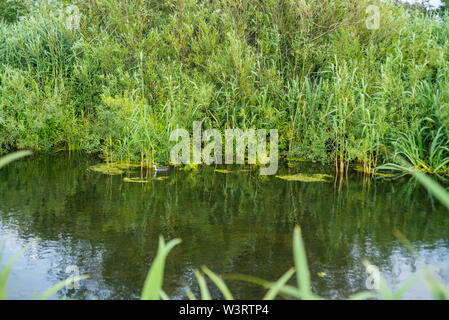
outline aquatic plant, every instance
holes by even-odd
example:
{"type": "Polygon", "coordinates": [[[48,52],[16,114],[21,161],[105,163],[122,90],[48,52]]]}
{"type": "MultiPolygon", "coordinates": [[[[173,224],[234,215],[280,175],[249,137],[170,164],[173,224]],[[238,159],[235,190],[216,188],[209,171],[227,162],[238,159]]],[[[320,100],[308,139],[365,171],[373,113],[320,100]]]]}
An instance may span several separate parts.
{"type": "Polygon", "coordinates": [[[214,172],[217,172],[225,174],[233,173],[233,172],[232,170],[220,169],[214,169],[214,172]]]}
{"type": "Polygon", "coordinates": [[[298,174],[286,175],[277,175],[276,177],[284,180],[291,181],[312,182],[330,182],[329,178],[332,178],[332,176],[327,174],[316,174],[296,173],[298,174]]]}
{"type": "Polygon", "coordinates": [[[120,175],[124,173],[125,172],[120,166],[113,163],[107,162],[109,163],[102,163],[94,165],[89,167],[90,170],[98,172],[109,175],[120,175]]]}
{"type": "Polygon", "coordinates": [[[140,178],[138,177],[128,178],[130,177],[126,177],[122,180],[125,182],[140,183],[145,183],[149,182],[149,180],[140,178]]]}
{"type": "Polygon", "coordinates": [[[0,158],[0,169],[10,163],[23,157],[28,156],[32,154],[32,152],[27,150],[28,151],[22,151],[8,154],[8,155],[1,157],[0,158]]]}
{"type": "Polygon", "coordinates": [[[158,300],[162,294],[162,296],[166,296],[162,290],[163,278],[165,265],[165,261],[167,256],[172,249],[182,241],[179,239],[174,239],[165,244],[164,238],[160,235],[159,241],[159,245],[157,254],[148,273],[142,292],[141,297],[142,300],[158,300]]]}
{"type": "Polygon", "coordinates": [[[394,141],[393,145],[395,149],[394,160],[398,160],[398,158],[404,159],[410,163],[413,167],[425,172],[429,173],[449,176],[449,138],[444,127],[440,127],[436,129],[432,129],[431,126],[434,122],[430,119],[426,119],[418,123],[423,125],[418,126],[415,130],[408,133],[403,133],[394,141]],[[430,125],[424,124],[426,120],[430,125]]]}
{"type": "Polygon", "coordinates": [[[20,17],[26,14],[27,10],[27,8],[22,1],[16,0],[0,0],[0,21],[7,23],[13,23],[17,21],[20,17]]]}

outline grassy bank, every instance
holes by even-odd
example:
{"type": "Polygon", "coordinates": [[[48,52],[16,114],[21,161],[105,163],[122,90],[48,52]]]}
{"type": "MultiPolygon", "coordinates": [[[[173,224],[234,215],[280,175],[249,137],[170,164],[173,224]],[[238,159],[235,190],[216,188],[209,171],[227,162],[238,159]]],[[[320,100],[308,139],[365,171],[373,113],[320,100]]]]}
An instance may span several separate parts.
{"type": "Polygon", "coordinates": [[[419,133],[426,132],[418,157],[427,164],[438,158],[437,171],[447,175],[449,150],[442,148],[437,156],[430,156],[433,138],[437,135],[442,147],[448,141],[449,107],[448,45],[449,17],[443,14],[440,21],[427,13],[380,2],[380,29],[370,31],[366,26],[366,7],[374,1],[270,1],[199,1],[187,0],[167,1],[109,0],[33,2],[0,0],[0,142],[2,152],[25,148],[37,150],[79,150],[102,153],[105,157],[132,161],[167,162],[171,145],[168,138],[173,128],[185,128],[191,132],[193,120],[203,120],[203,128],[275,128],[279,130],[281,155],[333,163],[341,167],[353,162],[361,162],[367,171],[383,162],[392,161],[407,145],[406,137],[419,140],[419,133]],[[74,11],[66,8],[76,4],[81,16],[79,27],[72,24],[74,11]]]}

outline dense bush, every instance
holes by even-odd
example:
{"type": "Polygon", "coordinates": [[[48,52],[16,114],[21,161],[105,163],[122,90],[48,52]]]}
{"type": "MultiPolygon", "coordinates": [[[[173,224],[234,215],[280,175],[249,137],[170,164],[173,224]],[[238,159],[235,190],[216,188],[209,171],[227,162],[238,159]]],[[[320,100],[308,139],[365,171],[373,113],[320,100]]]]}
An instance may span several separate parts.
{"type": "Polygon", "coordinates": [[[365,26],[366,8],[373,1],[287,0],[231,1],[193,0],[159,1],[115,0],[71,0],[32,7],[26,18],[12,24],[2,23],[0,27],[0,131],[3,150],[23,147],[41,149],[60,147],[100,152],[110,157],[137,160],[168,161],[169,133],[176,126],[191,130],[193,120],[203,120],[203,128],[278,128],[282,154],[344,165],[354,161],[362,162],[367,170],[392,156],[395,148],[390,142],[402,133],[414,131],[423,117],[429,117],[444,127],[443,133],[447,136],[449,91],[448,43],[449,19],[445,14],[439,20],[427,13],[384,2],[377,2],[381,14],[380,29],[370,30],[365,26]],[[76,5],[81,12],[80,28],[67,28],[68,5],[76,5]]]}
{"type": "Polygon", "coordinates": [[[17,0],[0,0],[0,20],[4,23],[13,23],[20,19],[19,18],[27,13],[27,7],[28,6],[24,5],[23,1],[17,0]]]}

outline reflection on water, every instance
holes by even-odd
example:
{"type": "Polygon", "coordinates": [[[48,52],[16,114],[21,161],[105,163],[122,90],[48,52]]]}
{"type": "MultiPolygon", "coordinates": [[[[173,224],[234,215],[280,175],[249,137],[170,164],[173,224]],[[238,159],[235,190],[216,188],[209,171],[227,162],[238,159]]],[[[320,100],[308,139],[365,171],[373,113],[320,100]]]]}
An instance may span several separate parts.
{"type": "MultiPolygon", "coordinates": [[[[171,169],[166,180],[152,180],[148,183],[123,182],[124,176],[107,176],[87,169],[100,161],[92,157],[68,155],[42,156],[21,160],[0,171],[0,238],[5,242],[2,265],[29,241],[40,239],[14,265],[8,288],[9,298],[28,298],[43,291],[69,275],[65,273],[67,266],[76,265],[82,274],[89,274],[92,278],[81,281],[79,290],[61,290],[55,298],[135,299],[139,296],[145,277],[156,251],[159,233],[167,239],[180,238],[184,241],[173,250],[167,261],[164,288],[172,298],[186,298],[184,287],[189,286],[198,293],[193,270],[205,264],[218,274],[237,273],[249,274],[274,281],[293,265],[291,241],[294,224],[301,224],[313,280],[313,291],[329,298],[342,298],[365,289],[366,273],[361,260],[366,259],[379,266],[382,274],[393,288],[424,268],[424,263],[443,266],[435,275],[449,284],[449,214],[418,185],[405,179],[393,182],[379,181],[368,182],[359,174],[351,174],[339,184],[323,182],[306,183],[259,176],[257,170],[226,174],[214,171],[214,167],[205,167],[196,172],[171,169]],[[410,241],[423,261],[415,261],[392,233],[396,230],[402,232],[410,241]]],[[[229,279],[228,283],[236,298],[254,299],[263,297],[265,289],[229,279]]],[[[302,163],[293,168],[280,168],[282,174],[303,172],[333,174],[332,168],[302,163]]],[[[407,294],[406,298],[429,298],[430,294],[424,284],[419,283],[407,294]]],[[[126,173],[130,178],[148,174],[139,170],[126,173]]],[[[221,297],[217,291],[212,291],[216,298],[221,297]]]]}

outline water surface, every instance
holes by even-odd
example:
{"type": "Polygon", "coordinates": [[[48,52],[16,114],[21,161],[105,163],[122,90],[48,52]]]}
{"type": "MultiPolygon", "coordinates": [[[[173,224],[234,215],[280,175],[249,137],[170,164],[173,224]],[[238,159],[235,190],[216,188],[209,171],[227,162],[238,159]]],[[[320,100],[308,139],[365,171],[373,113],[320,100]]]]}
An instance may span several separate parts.
{"type": "MultiPolygon", "coordinates": [[[[293,265],[291,241],[293,228],[297,223],[302,227],[315,292],[327,298],[341,299],[366,289],[367,274],[361,260],[366,259],[380,268],[382,274],[393,289],[424,268],[426,264],[442,267],[434,274],[449,285],[449,213],[411,178],[396,181],[366,180],[361,173],[350,173],[341,181],[307,183],[286,181],[273,177],[260,177],[257,170],[226,174],[214,171],[213,166],[191,171],[173,169],[159,176],[167,176],[166,180],[153,180],[147,184],[123,182],[124,177],[147,176],[146,171],[134,170],[120,176],[109,176],[89,170],[89,166],[102,162],[95,157],[75,154],[61,154],[49,156],[43,155],[17,161],[0,171],[0,241],[4,242],[2,265],[28,243],[39,239],[15,262],[8,285],[8,297],[14,299],[30,298],[67,277],[66,267],[76,265],[82,274],[90,274],[90,279],[81,281],[79,289],[64,289],[52,298],[99,299],[138,299],[147,272],[156,253],[159,234],[167,239],[180,238],[184,241],[172,251],[167,260],[164,291],[174,299],[186,298],[185,289],[186,285],[198,294],[194,270],[205,264],[218,274],[243,273],[274,281],[293,265]],[[421,258],[417,261],[394,235],[395,230],[403,232],[421,258]]],[[[228,284],[236,298],[255,299],[262,298],[266,291],[260,287],[229,279],[228,284]]],[[[300,163],[293,167],[281,167],[280,173],[326,173],[334,175],[332,168],[316,164],[300,163]]],[[[407,293],[406,298],[419,299],[432,297],[424,283],[418,283],[407,293]]],[[[211,290],[215,298],[221,297],[217,290],[211,290]]],[[[243,169],[236,166],[227,169],[243,169]]]]}

